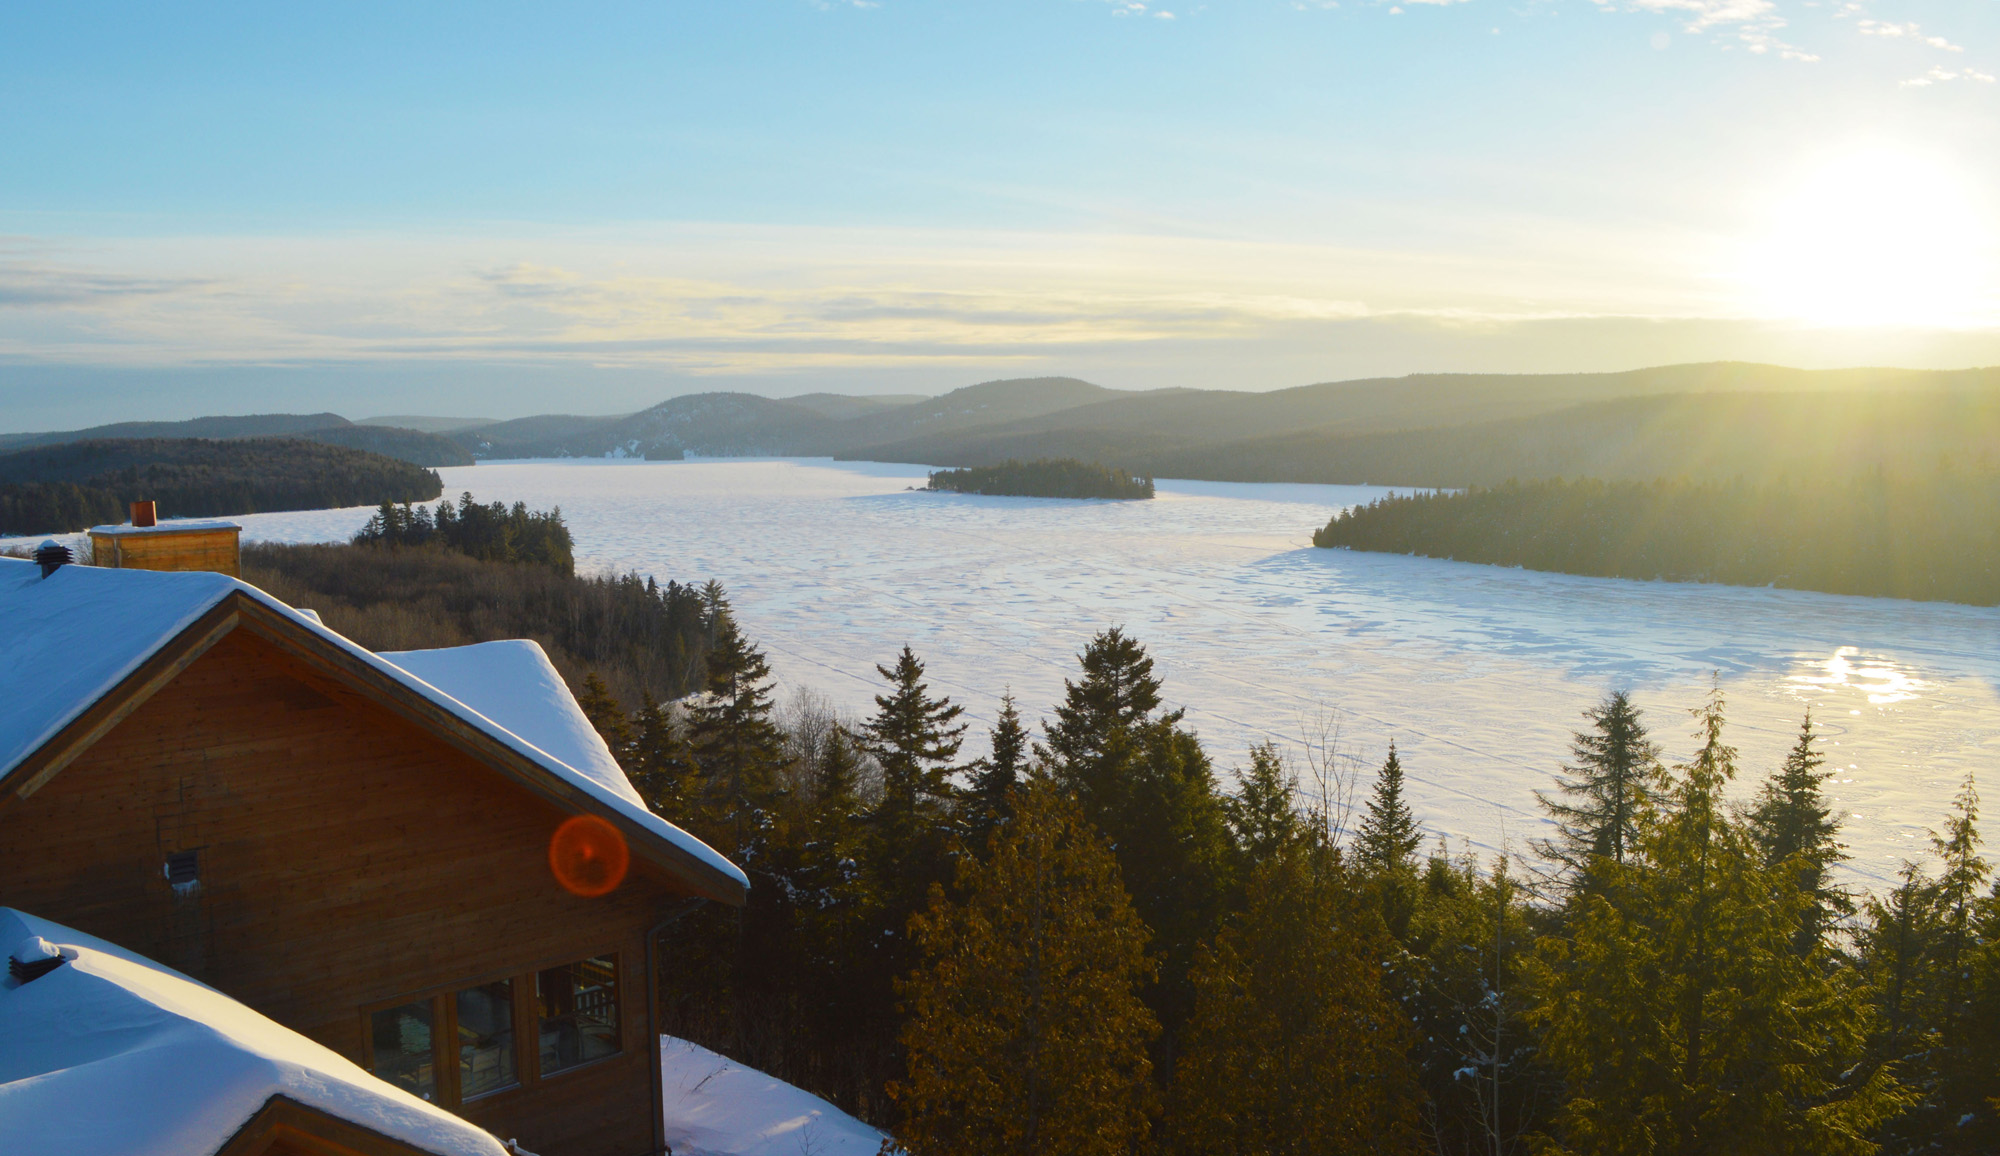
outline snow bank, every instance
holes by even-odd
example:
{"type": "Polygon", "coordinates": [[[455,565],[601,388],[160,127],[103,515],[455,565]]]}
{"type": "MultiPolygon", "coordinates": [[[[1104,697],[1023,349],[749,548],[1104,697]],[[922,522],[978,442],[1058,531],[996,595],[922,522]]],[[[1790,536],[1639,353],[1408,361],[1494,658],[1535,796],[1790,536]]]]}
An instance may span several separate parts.
{"type": "Polygon", "coordinates": [[[660,1041],[666,1137],[676,1156],[875,1156],[887,1136],[808,1092],[687,1041],[663,1036],[660,1041]]]}
{"type": "Polygon", "coordinates": [[[0,907],[0,951],[38,936],[56,945],[69,962],[26,983],[0,978],[0,1123],[8,1151],[87,1156],[188,1156],[215,1152],[277,1094],[441,1156],[506,1156],[494,1136],[370,1075],[352,1062],[204,985],[116,946],[37,917],[0,907]]]}

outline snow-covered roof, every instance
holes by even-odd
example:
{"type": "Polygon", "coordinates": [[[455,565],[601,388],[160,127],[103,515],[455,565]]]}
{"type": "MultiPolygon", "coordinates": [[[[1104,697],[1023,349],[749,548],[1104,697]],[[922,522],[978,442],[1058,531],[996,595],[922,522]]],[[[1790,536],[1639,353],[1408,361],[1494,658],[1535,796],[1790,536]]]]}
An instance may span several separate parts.
{"type": "Polygon", "coordinates": [[[681,1156],[793,1156],[804,1152],[821,1156],[877,1156],[888,1136],[809,1092],[688,1041],[672,1037],[660,1037],[663,1113],[671,1150],[681,1156]]]}
{"type": "Polygon", "coordinates": [[[67,962],[25,983],[0,978],[0,1059],[0,1128],[9,1151],[88,1156],[201,1156],[218,1150],[276,1095],[440,1156],[505,1156],[506,1150],[491,1134],[365,1072],[349,1060],[203,984],[109,943],[11,908],[0,908],[0,952],[37,936],[59,947],[67,962]]]}
{"type": "Polygon", "coordinates": [[[140,536],[159,533],[225,530],[242,530],[242,525],[231,521],[218,520],[168,519],[149,526],[135,526],[128,524],[94,526],[87,532],[92,535],[117,537],[128,536],[140,536]]]}
{"type": "Polygon", "coordinates": [[[218,573],[149,571],[65,565],[44,579],[33,562],[0,557],[0,779],[145,663],[147,659],[233,593],[249,597],[445,710],[741,888],[749,884],[743,872],[705,843],[649,811],[604,746],[576,733],[581,711],[537,645],[531,642],[490,643],[449,650],[406,652],[391,660],[367,650],[253,586],[218,573]],[[486,659],[528,684],[516,687],[479,669],[486,659]],[[468,702],[430,679],[433,673],[476,701],[468,702]]]}
{"type": "Polygon", "coordinates": [[[643,801],[539,644],[531,640],[504,640],[440,649],[401,652],[379,652],[379,656],[493,720],[505,720],[508,730],[629,802],[643,806],[643,801]]]}

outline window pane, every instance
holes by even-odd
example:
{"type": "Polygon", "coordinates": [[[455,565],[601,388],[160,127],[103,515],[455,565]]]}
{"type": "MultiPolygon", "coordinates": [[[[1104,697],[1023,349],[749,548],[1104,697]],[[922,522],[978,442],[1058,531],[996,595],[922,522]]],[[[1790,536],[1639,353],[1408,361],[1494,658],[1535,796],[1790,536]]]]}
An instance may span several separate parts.
{"type": "Polygon", "coordinates": [[[378,1077],[426,1100],[434,1100],[436,1090],[432,1042],[432,1003],[427,1000],[373,1013],[371,1019],[373,1070],[378,1077]]]}
{"type": "Polygon", "coordinates": [[[590,959],[540,972],[537,978],[539,1014],[539,1043],[540,1069],[545,1075],[617,1053],[620,1047],[616,956],[590,959]]]}
{"type": "Polygon", "coordinates": [[[512,985],[508,979],[458,992],[456,998],[456,1011],[459,1051],[460,1095],[466,1099],[516,1084],[513,1022],[512,985]]]}

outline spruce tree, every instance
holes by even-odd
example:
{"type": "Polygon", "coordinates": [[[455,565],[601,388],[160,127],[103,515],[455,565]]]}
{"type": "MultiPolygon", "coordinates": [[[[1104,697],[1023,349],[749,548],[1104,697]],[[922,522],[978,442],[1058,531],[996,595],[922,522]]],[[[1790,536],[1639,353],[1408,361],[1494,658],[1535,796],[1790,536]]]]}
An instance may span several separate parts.
{"type": "Polygon", "coordinates": [[[593,727],[604,740],[614,757],[624,766],[630,763],[634,738],[633,730],[622,707],[611,694],[603,679],[595,671],[586,675],[583,693],[577,697],[578,704],[593,727]]]}
{"type": "Polygon", "coordinates": [[[677,823],[695,823],[695,812],[701,801],[695,777],[696,769],[682,727],[677,725],[669,710],[657,702],[649,692],[644,696],[642,708],[636,717],[628,771],[633,784],[653,811],[677,823]]]}
{"type": "Polygon", "coordinates": [[[1375,873],[1403,875],[1413,872],[1415,854],[1422,843],[1422,832],[1403,797],[1404,773],[1393,739],[1359,827],[1356,851],[1362,863],[1375,873]]]}
{"type": "Polygon", "coordinates": [[[1186,1030],[1174,1077],[1171,1115],[1174,1150],[1186,1153],[1285,1153],[1300,1156],[1417,1152],[1417,1088],[1405,1054],[1415,1041],[1408,1018],[1384,988],[1382,958],[1389,948],[1376,921],[1363,907],[1331,848],[1322,842],[1294,840],[1255,871],[1248,885],[1246,906],[1201,954],[1194,971],[1195,1010],[1186,1030]]]}
{"type": "MultiPolygon", "coordinates": [[[[760,650],[743,637],[725,601],[716,601],[710,625],[715,640],[706,658],[704,693],[691,705],[688,740],[701,775],[706,814],[716,829],[700,833],[740,854],[752,848],[766,822],[775,771],[781,759],[781,737],[774,722],[770,670],[760,650]]],[[[708,593],[720,600],[720,588],[711,583],[708,593]]]]}
{"type": "Polygon", "coordinates": [[[1251,748],[1251,766],[1238,774],[1239,788],[1235,795],[1225,800],[1224,813],[1232,834],[1245,877],[1259,865],[1272,861],[1306,832],[1297,807],[1298,783],[1274,743],[1262,743],[1251,748]]]}
{"type": "MultiPolygon", "coordinates": [[[[1109,788],[1107,754],[1117,735],[1128,736],[1150,720],[1159,706],[1161,683],[1153,674],[1154,662],[1141,644],[1114,627],[1095,636],[1078,658],[1083,672],[1080,681],[1065,681],[1065,701],[1054,708],[1056,723],[1043,726],[1048,741],[1042,757],[1062,784],[1083,796],[1109,788]]],[[[1174,711],[1162,720],[1176,724],[1182,715],[1174,711]]]]}
{"type": "Polygon", "coordinates": [[[1556,779],[1559,798],[1537,790],[1536,798],[1556,826],[1556,838],[1533,842],[1537,852],[1574,877],[1588,870],[1594,858],[1621,864],[1627,856],[1638,821],[1660,778],[1657,745],[1649,741],[1638,711],[1625,691],[1612,691],[1600,705],[1584,712],[1593,730],[1575,733],[1572,745],[1573,764],[1565,766],[1556,779]]]}
{"type": "Polygon", "coordinates": [[[1825,757],[1815,749],[1812,721],[1808,711],[1798,739],[1778,773],[1765,783],[1750,816],[1752,831],[1768,867],[1776,868],[1789,862],[1799,887],[1811,900],[1810,918],[1801,936],[1817,940],[1838,916],[1852,912],[1852,901],[1828,880],[1829,868],[1847,858],[1837,838],[1838,824],[1824,796],[1823,785],[1833,774],[1821,770],[1825,757]]]}
{"type": "Polygon", "coordinates": [[[999,718],[991,733],[991,754],[976,767],[968,797],[967,832],[973,848],[983,849],[994,828],[1006,822],[1011,813],[1011,796],[1026,769],[1028,737],[1011,691],[1003,692],[999,718]]]}
{"type": "Polygon", "coordinates": [[[899,1138],[913,1156],[1008,1156],[1044,1152],[1078,1156],[1124,1156],[1147,1135],[1152,1094],[1146,1045],[1158,1028],[1134,990],[1153,970],[1145,951],[1146,932],[1121,887],[1114,857],[1057,789],[1037,782],[1019,794],[1016,818],[997,836],[989,859],[960,859],[955,894],[934,887],[928,911],[911,922],[922,949],[922,963],[900,988],[908,1014],[903,1033],[908,1075],[889,1089],[906,1116],[899,1138]]]}
{"type": "Polygon", "coordinates": [[[946,697],[932,698],[923,678],[925,667],[906,644],[892,667],[877,666],[878,674],[891,684],[891,692],[874,697],[878,710],[863,726],[861,744],[881,765],[883,779],[881,811],[889,822],[902,823],[921,813],[938,818],[952,798],[953,761],[961,748],[966,725],[955,722],[964,710],[946,697]]]}
{"type": "Polygon", "coordinates": [[[1788,872],[1768,870],[1747,826],[1730,815],[1722,793],[1735,772],[1735,751],[1722,742],[1723,706],[1719,692],[1698,713],[1702,748],[1693,762],[1675,770],[1666,807],[1640,812],[1623,860],[1598,856],[1593,887],[1573,897],[1569,940],[1547,940],[1538,1009],[1543,1053],[1567,1081],[1557,1123],[1565,1149],[1580,1153],[1676,1152],[1871,1153],[1875,1128],[1899,1111],[1906,1097],[1887,1067],[1862,1064],[1868,1017],[1822,945],[1801,956],[1795,946],[1810,905],[1788,872]]]}

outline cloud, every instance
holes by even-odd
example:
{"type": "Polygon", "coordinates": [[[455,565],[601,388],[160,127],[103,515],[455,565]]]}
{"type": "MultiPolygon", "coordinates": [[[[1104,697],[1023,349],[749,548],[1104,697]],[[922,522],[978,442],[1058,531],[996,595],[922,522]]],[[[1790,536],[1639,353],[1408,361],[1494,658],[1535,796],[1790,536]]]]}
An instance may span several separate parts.
{"type": "Polygon", "coordinates": [[[1982,83],[1993,83],[1995,79],[1993,75],[1970,68],[1955,70],[1934,66],[1921,76],[1900,82],[1902,87],[1927,87],[1940,83],[1962,78],[1982,83]]]}
{"type": "Polygon", "coordinates": [[[1860,34],[1885,38],[1907,38],[1950,52],[1962,52],[1964,48],[1938,36],[1925,36],[1921,34],[1919,26],[1913,22],[1901,24],[1864,19],[1857,23],[1856,27],[1860,34]]]}

